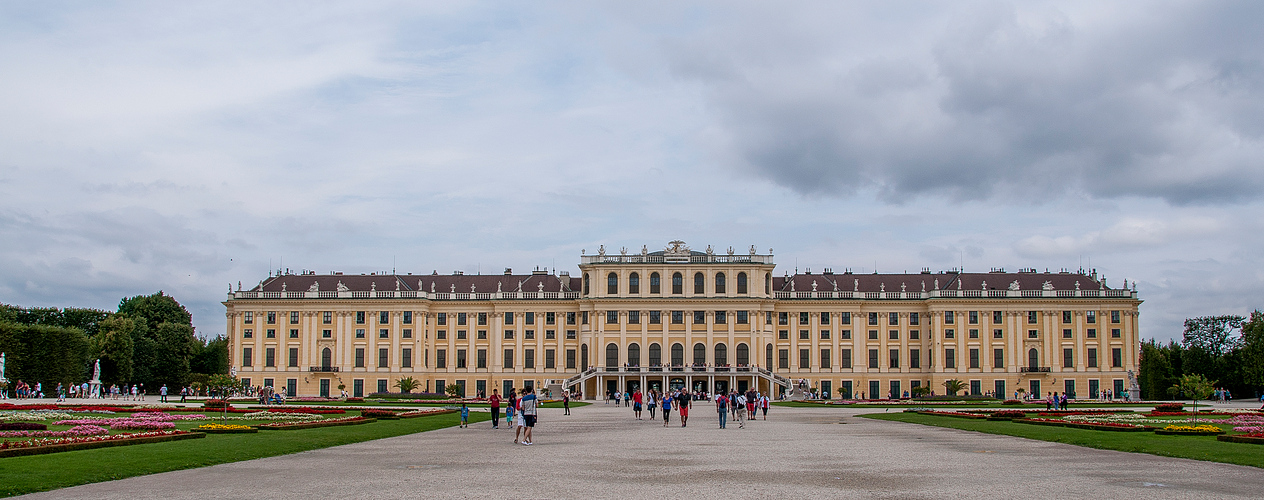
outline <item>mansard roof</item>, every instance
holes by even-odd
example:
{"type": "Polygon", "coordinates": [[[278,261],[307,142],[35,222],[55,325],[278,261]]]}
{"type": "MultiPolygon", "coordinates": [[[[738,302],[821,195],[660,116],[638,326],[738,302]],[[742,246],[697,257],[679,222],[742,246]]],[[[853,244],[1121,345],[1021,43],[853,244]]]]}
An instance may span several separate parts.
{"type": "Polygon", "coordinates": [[[500,290],[506,292],[517,291],[520,281],[523,292],[538,292],[542,283],[544,292],[578,291],[581,284],[581,278],[564,275],[539,274],[517,275],[399,275],[395,274],[343,275],[287,274],[268,278],[250,291],[278,292],[283,291],[299,292],[312,290],[314,283],[319,291],[338,291],[340,283],[348,291],[384,291],[399,290],[403,291],[450,292],[467,293],[471,292],[471,285],[477,293],[488,293],[500,290]]]}
{"type": "Polygon", "coordinates": [[[983,290],[986,283],[986,290],[1008,290],[1015,282],[1019,290],[1041,290],[1047,281],[1054,290],[1072,290],[1079,289],[1088,290],[1111,289],[1093,276],[1079,273],[993,272],[989,273],[960,273],[840,274],[797,274],[786,277],[773,277],[773,289],[780,291],[813,291],[812,284],[816,283],[818,291],[831,291],[894,292],[903,291],[916,292],[942,289],[983,290]]]}

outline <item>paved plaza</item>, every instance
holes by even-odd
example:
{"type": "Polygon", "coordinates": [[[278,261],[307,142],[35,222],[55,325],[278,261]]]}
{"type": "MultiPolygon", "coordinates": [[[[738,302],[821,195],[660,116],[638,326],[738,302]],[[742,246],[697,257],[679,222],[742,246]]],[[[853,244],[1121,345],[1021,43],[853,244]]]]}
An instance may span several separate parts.
{"type": "Polygon", "coordinates": [[[768,421],[756,420],[740,430],[734,422],[723,430],[717,428],[715,411],[696,406],[688,428],[681,428],[675,414],[671,428],[662,428],[661,421],[633,420],[630,408],[599,404],[574,409],[569,417],[557,409],[542,410],[534,446],[513,445],[511,429],[492,430],[484,423],[289,455],[99,483],[37,494],[30,498],[86,499],[329,498],[665,498],[767,498],[775,495],[796,498],[1254,498],[1264,497],[1264,472],[1256,468],[1091,449],[1032,440],[854,417],[874,409],[772,408],[768,421]]]}

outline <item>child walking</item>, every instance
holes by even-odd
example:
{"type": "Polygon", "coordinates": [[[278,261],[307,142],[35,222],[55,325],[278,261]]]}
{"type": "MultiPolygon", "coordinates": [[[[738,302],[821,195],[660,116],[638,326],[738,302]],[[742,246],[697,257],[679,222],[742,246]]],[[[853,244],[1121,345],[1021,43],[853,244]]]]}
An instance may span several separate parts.
{"type": "Polygon", "coordinates": [[[460,413],[460,428],[468,428],[469,409],[467,404],[463,403],[460,413]]]}

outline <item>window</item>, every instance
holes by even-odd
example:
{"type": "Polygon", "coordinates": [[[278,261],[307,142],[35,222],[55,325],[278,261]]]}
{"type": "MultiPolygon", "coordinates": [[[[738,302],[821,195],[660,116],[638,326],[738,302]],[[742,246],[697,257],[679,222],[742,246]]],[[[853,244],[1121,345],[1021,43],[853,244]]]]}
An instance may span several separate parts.
{"type": "Polygon", "coordinates": [[[744,310],[736,311],[736,324],[749,324],[749,312],[744,310]]]}
{"type": "Polygon", "coordinates": [[[945,329],[944,332],[944,337],[947,339],[951,339],[955,338],[955,330],[953,329],[945,329]]]}
{"type": "Polygon", "coordinates": [[[402,348],[401,352],[402,356],[401,368],[412,368],[412,348],[402,348]]]}
{"type": "Polygon", "coordinates": [[[1086,322],[1090,324],[1096,324],[1096,311],[1086,311],[1085,314],[1086,318],[1086,322]]]}
{"type": "Polygon", "coordinates": [[[661,324],[662,321],[661,316],[661,311],[653,310],[655,311],[649,311],[649,324],[661,324]]]}
{"type": "Polygon", "coordinates": [[[555,340],[556,337],[555,330],[549,329],[550,330],[546,330],[545,339],[548,340],[555,340]]]}
{"type": "Polygon", "coordinates": [[[779,340],[788,340],[789,338],[788,334],[788,330],[779,330],[778,337],[779,340]]]}
{"type": "Polygon", "coordinates": [[[1065,339],[1069,339],[1073,338],[1073,333],[1072,329],[1063,329],[1062,333],[1062,337],[1065,339]]]}
{"type": "Polygon", "coordinates": [[[980,338],[979,335],[979,329],[970,329],[969,332],[969,338],[973,339],[977,339],[980,338]]]}
{"type": "Polygon", "coordinates": [[[1114,311],[1110,311],[1110,322],[1113,324],[1117,324],[1121,322],[1121,311],[1117,310],[1112,310],[1114,311]]]}
{"type": "Polygon", "coordinates": [[[714,348],[714,357],[713,361],[715,366],[729,366],[727,354],[727,346],[723,343],[718,343],[714,348]]]}
{"type": "Polygon", "coordinates": [[[576,314],[573,312],[568,312],[566,315],[566,324],[569,325],[575,325],[576,323],[576,314]]]}
{"type": "MultiPolygon", "coordinates": [[[[296,311],[291,311],[290,314],[290,318],[289,323],[291,324],[295,324],[299,323],[299,313],[296,311]]],[[[1117,311],[1114,312],[1117,313],[1117,311]]]]}
{"type": "Polygon", "coordinates": [[[802,340],[810,340],[810,331],[806,329],[801,329],[799,332],[799,339],[802,340]]]}
{"type": "Polygon", "coordinates": [[[514,349],[503,349],[503,360],[502,367],[506,369],[510,369],[514,368],[514,349]]]}
{"type": "Polygon", "coordinates": [[[554,349],[545,349],[545,369],[556,369],[555,351],[554,349]]]}
{"type": "Polygon", "coordinates": [[[1003,337],[1003,329],[994,329],[993,332],[993,338],[996,339],[1002,339],[1003,337]]]}
{"type": "Polygon", "coordinates": [[[909,335],[910,333],[909,338],[912,340],[919,340],[920,338],[920,331],[918,330],[910,330],[909,335]]]}
{"type": "Polygon", "coordinates": [[[546,325],[552,325],[556,324],[556,313],[552,312],[546,312],[545,315],[545,321],[546,325]]]}
{"type": "Polygon", "coordinates": [[[851,312],[840,312],[840,324],[847,325],[851,324],[851,312]]]}
{"type": "Polygon", "coordinates": [[[1038,324],[1038,311],[1028,311],[1027,320],[1028,324],[1038,324]]]}
{"type": "Polygon", "coordinates": [[[851,338],[851,330],[847,329],[849,330],[840,330],[840,338],[846,340],[852,339],[851,338]]]}
{"type": "Polygon", "coordinates": [[[1112,328],[1111,331],[1111,337],[1114,338],[1121,338],[1121,329],[1117,328],[1112,328]]]}
{"type": "Polygon", "coordinates": [[[749,346],[744,343],[739,343],[736,348],[735,363],[739,366],[746,366],[750,364],[750,359],[749,346]]]}
{"type": "Polygon", "coordinates": [[[954,369],[956,368],[955,349],[951,348],[947,348],[945,351],[945,368],[954,369]]]}
{"type": "Polygon", "coordinates": [[[714,324],[727,324],[727,316],[726,311],[714,311],[714,324]]]}
{"type": "Polygon", "coordinates": [[[629,275],[629,294],[639,294],[639,287],[640,283],[639,274],[634,272],[629,275]]]}
{"type": "Polygon", "coordinates": [[[379,337],[380,339],[384,339],[389,338],[389,329],[379,329],[379,337]]]}
{"type": "Polygon", "coordinates": [[[618,311],[610,311],[606,311],[606,324],[618,324],[618,311]]]}
{"type": "Polygon", "coordinates": [[[437,330],[436,333],[436,339],[441,340],[447,339],[446,338],[446,330],[437,330]]]}
{"type": "Polygon", "coordinates": [[[404,311],[402,314],[402,324],[412,324],[413,315],[412,311],[404,311]]]}
{"type": "Polygon", "coordinates": [[[574,340],[578,337],[577,336],[576,330],[570,329],[566,331],[566,339],[569,340],[574,340]]]}
{"type": "Polygon", "coordinates": [[[412,329],[403,329],[402,332],[402,338],[412,338],[412,329]]]}
{"type": "Polygon", "coordinates": [[[975,369],[980,368],[979,349],[975,348],[969,349],[969,368],[975,369]]]}
{"type": "Polygon", "coordinates": [[[266,316],[267,320],[266,319],[267,324],[275,324],[276,322],[276,312],[272,311],[268,311],[266,316]]]}
{"type": "Polygon", "coordinates": [[[566,369],[576,369],[576,353],[575,349],[566,349],[566,369]]]}
{"type": "Polygon", "coordinates": [[[915,326],[919,325],[920,321],[920,314],[917,312],[911,312],[909,315],[909,325],[915,326]]]}
{"type": "Polygon", "coordinates": [[[672,294],[683,294],[683,277],[681,273],[677,272],[672,275],[672,294]]]}
{"type": "Polygon", "coordinates": [[[683,317],[683,311],[671,311],[671,320],[672,324],[684,324],[683,317]]]}
{"type": "Polygon", "coordinates": [[[618,294],[618,277],[616,273],[610,272],[607,277],[607,295],[614,295],[618,294]]]}
{"type": "Polygon", "coordinates": [[[299,363],[299,348],[288,348],[288,360],[287,367],[298,367],[299,363]]]}
{"type": "MultiPolygon", "coordinates": [[[[365,348],[355,348],[355,368],[361,368],[365,367],[365,348]]],[[[439,350],[440,354],[442,357],[443,350],[439,350]]],[[[442,367],[442,364],[439,365],[442,367]]]]}
{"type": "MultiPolygon", "coordinates": [[[[446,349],[436,349],[436,368],[445,369],[446,367],[446,349]]],[[[358,366],[363,366],[363,349],[357,349],[357,356],[359,360],[360,365],[358,366]]]]}
{"type": "Polygon", "coordinates": [[[737,294],[748,294],[748,278],[746,272],[740,272],[737,276],[737,294]]]}
{"type": "Polygon", "coordinates": [[[789,369],[788,355],[789,349],[778,349],[778,369],[789,369]]]}
{"type": "Polygon", "coordinates": [[[1039,330],[1034,329],[1030,329],[1029,331],[1028,329],[1028,338],[1031,339],[1035,339],[1039,338],[1039,330]]]}
{"type": "Polygon", "coordinates": [[[661,293],[661,282],[659,273],[655,272],[650,275],[650,294],[657,294],[661,293]]]}
{"type": "Polygon", "coordinates": [[[715,282],[715,288],[714,292],[717,294],[722,294],[726,293],[726,277],[724,273],[717,273],[714,278],[715,282]]]}
{"type": "Polygon", "coordinates": [[[1028,350],[1028,364],[1029,368],[1038,368],[1040,365],[1039,353],[1037,349],[1033,348],[1028,350]]]}
{"type": "Polygon", "coordinates": [[[384,379],[377,379],[377,392],[381,393],[385,393],[389,391],[388,380],[384,379]]]}
{"type": "Polygon", "coordinates": [[[705,277],[703,273],[699,272],[694,274],[694,294],[705,294],[705,277]]]}
{"type": "Polygon", "coordinates": [[[878,359],[878,349],[869,349],[868,356],[868,368],[874,369],[879,368],[878,359]]]}
{"type": "Polygon", "coordinates": [[[821,312],[819,317],[821,325],[830,325],[830,312],[821,312]]]}
{"type": "Polygon", "coordinates": [[[1087,366],[1091,368],[1098,368],[1098,355],[1097,357],[1098,350],[1095,348],[1088,348],[1086,358],[1087,366]]]}
{"type": "MultiPolygon", "coordinates": [[[[613,343],[609,343],[606,347],[606,354],[605,367],[615,367],[619,366],[619,349],[617,344],[613,343]]],[[[696,353],[695,355],[695,363],[696,361],[696,353]]]]}
{"type": "Polygon", "coordinates": [[[1122,367],[1122,348],[1112,348],[1112,368],[1118,368],[1122,367]]]}
{"type": "Polygon", "coordinates": [[[848,369],[852,369],[852,353],[851,349],[840,349],[841,360],[840,364],[840,368],[848,369]]]}
{"type": "Polygon", "coordinates": [[[535,369],[535,349],[528,348],[524,350],[524,368],[529,369],[535,369]]]}
{"type": "Polygon", "coordinates": [[[365,338],[365,329],[361,328],[355,330],[355,338],[365,338]]]}
{"type": "Polygon", "coordinates": [[[242,349],[242,367],[251,367],[253,362],[253,348],[247,347],[242,349]]]}
{"type": "Polygon", "coordinates": [[[888,325],[893,326],[899,325],[899,313],[891,312],[893,313],[888,313],[888,325]]]}
{"type": "Polygon", "coordinates": [[[276,349],[270,347],[265,349],[265,367],[276,367],[276,362],[275,358],[276,356],[276,349]]]}
{"type": "Polygon", "coordinates": [[[535,330],[531,329],[526,329],[528,330],[524,330],[524,339],[529,340],[534,340],[535,338],[535,330]]]}
{"type": "Polygon", "coordinates": [[[878,325],[878,313],[874,312],[870,312],[868,315],[868,325],[873,326],[878,325]]]}
{"type": "Polygon", "coordinates": [[[868,331],[868,339],[871,340],[878,340],[878,330],[874,329],[872,329],[868,331]]]}
{"type": "Polygon", "coordinates": [[[993,368],[1002,368],[1005,366],[1004,359],[1004,350],[1000,348],[994,349],[994,353],[993,368]]]}
{"type": "Polygon", "coordinates": [[[276,338],[276,330],[274,329],[267,329],[265,333],[265,337],[268,338],[276,338]]]}
{"type": "Polygon", "coordinates": [[[457,313],[457,325],[461,326],[462,325],[466,325],[467,323],[467,313],[461,312],[463,313],[457,313]]]}
{"type": "Polygon", "coordinates": [[[772,295],[772,282],[771,273],[765,273],[765,295],[772,295]]]}
{"type": "Polygon", "coordinates": [[[778,312],[778,325],[789,325],[788,316],[788,312],[778,312]]]}
{"type": "Polygon", "coordinates": [[[244,329],[243,332],[243,337],[246,338],[252,338],[253,336],[253,330],[251,329],[244,329]]]}
{"type": "Polygon", "coordinates": [[[806,369],[810,369],[810,349],[799,349],[799,368],[802,370],[806,369]]]}
{"type": "MultiPolygon", "coordinates": [[[[389,348],[379,348],[377,367],[389,367],[389,348]]],[[[458,368],[464,368],[464,349],[458,351],[458,368]]]]}
{"type": "Polygon", "coordinates": [[[456,336],[457,340],[466,340],[467,338],[467,330],[461,329],[456,331],[456,336]]]}
{"type": "Polygon", "coordinates": [[[706,363],[706,348],[704,344],[700,343],[695,343],[693,350],[693,363],[696,365],[701,365],[706,363]]]}
{"type": "MultiPolygon", "coordinates": [[[[477,318],[476,320],[478,325],[483,326],[487,325],[488,316],[486,312],[481,312],[477,314],[477,318]]],[[[508,324],[512,324],[512,319],[510,319],[508,324]]],[[[513,313],[506,313],[511,315],[513,313]]]]}
{"type": "Polygon", "coordinates": [[[590,291],[590,277],[588,273],[584,273],[583,277],[582,288],[582,292],[585,296],[589,295],[590,291]]]}
{"type": "Polygon", "coordinates": [[[825,330],[820,330],[820,339],[825,340],[831,339],[830,338],[831,332],[827,329],[823,329],[825,330]]]}
{"type": "Polygon", "coordinates": [[[909,367],[913,369],[920,369],[920,349],[910,349],[909,362],[910,360],[909,367]]]}
{"type": "Polygon", "coordinates": [[[969,324],[978,324],[979,320],[979,316],[978,311],[968,311],[968,320],[969,324]]]}
{"type": "Polygon", "coordinates": [[[297,379],[291,378],[286,380],[286,395],[297,395],[297,379]]]}
{"type": "Polygon", "coordinates": [[[1073,356],[1074,349],[1070,348],[1063,348],[1063,367],[1068,369],[1074,367],[1073,356]]]}
{"type": "Polygon", "coordinates": [[[390,313],[387,311],[380,311],[378,321],[379,324],[388,324],[389,322],[390,313]]]}
{"type": "Polygon", "coordinates": [[[799,312],[798,325],[806,325],[810,323],[809,313],[805,312],[799,312]]]}
{"type": "Polygon", "coordinates": [[[447,313],[442,313],[437,313],[436,318],[436,325],[447,325],[447,313]]]}
{"type": "Polygon", "coordinates": [[[1090,328],[1086,330],[1086,338],[1088,338],[1092,339],[1097,338],[1097,330],[1094,328],[1090,328]]]}
{"type": "Polygon", "coordinates": [[[944,320],[945,324],[955,324],[955,311],[944,311],[944,320]]]}
{"type": "Polygon", "coordinates": [[[356,311],[356,324],[365,324],[366,320],[366,315],[365,311],[356,311]]]}
{"type": "Polygon", "coordinates": [[[889,365],[891,369],[898,369],[900,366],[900,351],[897,349],[889,349],[889,365]]]}
{"type": "Polygon", "coordinates": [[[679,366],[684,364],[684,354],[683,345],[679,343],[674,343],[671,347],[671,364],[674,365],[679,366]]]}
{"type": "Polygon", "coordinates": [[[244,311],[244,316],[243,320],[245,324],[252,324],[253,322],[254,313],[251,311],[246,311],[245,313],[244,311]]]}
{"type": "Polygon", "coordinates": [[[503,331],[504,339],[513,339],[514,337],[514,330],[510,329],[508,329],[503,331]]]}
{"type": "Polygon", "coordinates": [[[504,325],[513,325],[515,320],[514,313],[515,312],[509,311],[504,313],[504,325]]]}
{"type": "Polygon", "coordinates": [[[1062,323],[1068,323],[1068,324],[1072,322],[1072,311],[1062,311],[1062,323]]]}

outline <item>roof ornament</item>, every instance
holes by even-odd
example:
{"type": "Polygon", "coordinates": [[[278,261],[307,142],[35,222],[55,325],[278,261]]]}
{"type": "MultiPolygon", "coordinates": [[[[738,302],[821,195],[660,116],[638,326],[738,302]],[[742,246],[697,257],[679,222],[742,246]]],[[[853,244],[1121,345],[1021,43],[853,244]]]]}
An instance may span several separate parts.
{"type": "Polygon", "coordinates": [[[1042,290],[1047,291],[1052,291],[1054,288],[1053,284],[1049,281],[1045,281],[1042,285],[1042,290]]]}
{"type": "Polygon", "coordinates": [[[901,292],[905,292],[906,290],[906,284],[903,282],[902,281],[901,288],[901,292]]]}
{"type": "Polygon", "coordinates": [[[288,291],[287,290],[287,283],[283,282],[282,285],[282,292],[288,291]]]}
{"type": "Polygon", "coordinates": [[[735,253],[735,251],[731,245],[727,250],[727,254],[732,257],[735,253]]]}
{"type": "Polygon", "coordinates": [[[627,254],[627,250],[626,246],[621,248],[621,254],[622,256],[626,256],[627,254]]]}
{"type": "Polygon", "coordinates": [[[347,287],[340,279],[337,284],[336,288],[338,292],[344,292],[349,291],[349,287],[347,287]]]}
{"type": "Polygon", "coordinates": [[[242,287],[242,284],[240,280],[239,280],[237,288],[238,291],[241,291],[242,287]]]}
{"type": "Polygon", "coordinates": [[[983,290],[987,290],[987,282],[983,280],[981,289],[983,290]]]}
{"type": "Polygon", "coordinates": [[[1137,284],[1135,280],[1134,281],[1132,285],[1132,291],[1135,292],[1137,291],[1137,284]]]}
{"type": "Polygon", "coordinates": [[[1075,283],[1075,290],[1078,291],[1080,290],[1080,284],[1077,280],[1075,283]]]}
{"type": "Polygon", "coordinates": [[[756,247],[753,243],[750,247],[749,252],[749,254],[753,256],[756,255],[757,252],[756,247]]]}
{"type": "Polygon", "coordinates": [[[375,282],[371,282],[371,291],[375,292],[376,290],[376,284],[375,282]]]}
{"type": "Polygon", "coordinates": [[[813,292],[817,291],[818,285],[816,280],[813,280],[812,285],[812,290],[813,292]]]}
{"type": "Polygon", "coordinates": [[[858,291],[859,285],[859,281],[858,279],[854,279],[854,286],[853,291],[858,291]]]}
{"type": "Polygon", "coordinates": [[[603,256],[605,255],[605,251],[604,244],[602,245],[600,245],[598,253],[599,256],[603,256]]]}
{"type": "Polygon", "coordinates": [[[542,281],[537,283],[537,289],[539,293],[543,293],[544,289],[544,285],[542,281]]]}
{"type": "Polygon", "coordinates": [[[476,288],[474,283],[471,283],[470,289],[470,293],[475,293],[476,288]]]}
{"type": "Polygon", "coordinates": [[[455,288],[456,288],[454,283],[450,285],[450,291],[451,293],[455,293],[455,288]]]}
{"type": "Polygon", "coordinates": [[[1106,277],[1103,275],[1101,280],[1099,284],[1099,289],[1104,290],[1105,290],[1107,286],[1106,283],[1106,277]]]}
{"type": "Polygon", "coordinates": [[[516,291],[518,292],[522,292],[523,280],[519,280],[518,283],[516,291]]]}
{"type": "Polygon", "coordinates": [[[880,292],[885,292],[885,283],[880,283],[880,292]]]}
{"type": "Polygon", "coordinates": [[[669,242],[664,251],[665,256],[681,256],[688,257],[690,254],[690,250],[684,241],[678,240],[674,240],[669,242]]]}
{"type": "Polygon", "coordinates": [[[921,282],[921,290],[923,293],[926,292],[926,283],[923,279],[921,282]]]}
{"type": "Polygon", "coordinates": [[[940,284],[938,279],[936,278],[934,281],[934,290],[939,290],[940,288],[940,284]]]}
{"type": "Polygon", "coordinates": [[[314,281],[310,287],[309,286],[308,292],[319,292],[319,285],[318,281],[314,281]]]}
{"type": "Polygon", "coordinates": [[[1128,289],[1128,283],[1126,279],[1124,279],[1123,282],[1123,289],[1128,289]]]}
{"type": "Polygon", "coordinates": [[[502,284],[499,280],[497,283],[497,294],[502,293],[502,284]]]}
{"type": "Polygon", "coordinates": [[[1008,289],[1012,291],[1017,291],[1021,289],[1021,286],[1018,280],[1015,280],[1009,284],[1008,289]]]}
{"type": "Polygon", "coordinates": [[[233,290],[231,282],[230,282],[228,286],[228,293],[232,294],[233,290]]]}

